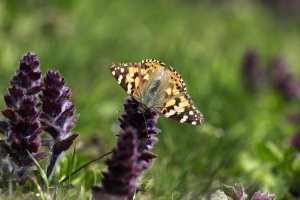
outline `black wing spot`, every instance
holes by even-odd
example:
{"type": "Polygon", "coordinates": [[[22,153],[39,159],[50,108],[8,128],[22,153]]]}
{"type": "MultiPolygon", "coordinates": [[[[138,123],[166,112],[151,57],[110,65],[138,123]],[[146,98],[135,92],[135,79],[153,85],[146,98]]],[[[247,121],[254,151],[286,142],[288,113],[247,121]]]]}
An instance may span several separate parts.
{"type": "Polygon", "coordinates": [[[178,98],[176,98],[175,101],[175,105],[177,105],[177,107],[180,103],[182,101],[178,98]]]}
{"type": "Polygon", "coordinates": [[[169,113],[170,110],[174,110],[174,105],[173,105],[171,106],[170,106],[166,108],[169,113]]]}
{"type": "Polygon", "coordinates": [[[136,71],[134,74],[134,77],[138,77],[139,75],[138,71],[137,73],[136,71]]]}

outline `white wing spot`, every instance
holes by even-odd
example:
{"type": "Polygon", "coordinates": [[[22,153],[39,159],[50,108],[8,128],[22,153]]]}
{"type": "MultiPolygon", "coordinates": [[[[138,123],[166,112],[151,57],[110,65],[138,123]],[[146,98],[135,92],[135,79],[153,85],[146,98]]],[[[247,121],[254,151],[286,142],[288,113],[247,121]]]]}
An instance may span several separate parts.
{"type": "Polygon", "coordinates": [[[193,111],[189,111],[189,115],[193,115],[195,113],[193,111]]]}
{"type": "Polygon", "coordinates": [[[194,121],[190,124],[195,125],[197,124],[196,121],[194,121]]]}
{"type": "Polygon", "coordinates": [[[122,68],[120,70],[122,74],[124,72],[124,68],[122,68]]]}
{"type": "Polygon", "coordinates": [[[123,78],[123,76],[121,74],[118,78],[118,84],[121,84],[121,82],[123,78]]]}
{"type": "Polygon", "coordinates": [[[188,118],[187,114],[186,116],[185,114],[182,119],[179,121],[182,123],[184,123],[188,118]]]}
{"type": "Polygon", "coordinates": [[[115,75],[115,71],[112,71],[112,75],[115,75]]]}
{"type": "Polygon", "coordinates": [[[127,93],[130,94],[131,93],[132,85],[130,82],[127,87],[127,93]]]}

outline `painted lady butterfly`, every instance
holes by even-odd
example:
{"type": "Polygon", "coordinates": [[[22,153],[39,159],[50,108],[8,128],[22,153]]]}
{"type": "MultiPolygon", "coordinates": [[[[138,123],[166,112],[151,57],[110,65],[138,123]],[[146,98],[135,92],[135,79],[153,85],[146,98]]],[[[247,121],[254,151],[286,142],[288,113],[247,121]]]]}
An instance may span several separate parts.
{"type": "Polygon", "coordinates": [[[147,109],[149,109],[164,116],[178,121],[182,123],[186,123],[194,125],[200,125],[204,123],[204,118],[201,112],[198,111],[187,92],[185,84],[180,75],[172,67],[166,68],[164,63],[153,59],[146,59],[139,63],[120,63],[111,65],[111,72],[119,84],[136,100],[140,103],[139,107],[139,111],[143,112],[147,109]]]}

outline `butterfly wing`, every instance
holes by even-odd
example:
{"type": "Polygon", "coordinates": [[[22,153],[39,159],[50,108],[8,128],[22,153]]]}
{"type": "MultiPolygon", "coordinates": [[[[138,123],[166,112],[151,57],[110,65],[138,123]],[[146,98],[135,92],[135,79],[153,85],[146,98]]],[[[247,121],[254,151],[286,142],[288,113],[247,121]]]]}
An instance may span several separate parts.
{"type": "Polygon", "coordinates": [[[124,63],[112,64],[110,68],[113,75],[118,82],[127,93],[138,99],[139,94],[138,93],[139,90],[146,81],[148,81],[151,76],[151,74],[155,73],[158,70],[160,70],[165,67],[165,64],[159,61],[152,59],[146,59],[139,63],[124,63]]]}
{"type": "Polygon", "coordinates": [[[202,114],[195,106],[189,95],[187,94],[187,90],[184,82],[180,75],[174,69],[170,67],[166,72],[168,75],[168,82],[165,91],[164,100],[164,104],[160,111],[160,113],[169,118],[173,119],[182,123],[186,123],[194,125],[199,125],[204,123],[204,118],[202,114]]]}
{"type": "Polygon", "coordinates": [[[114,76],[118,83],[128,94],[133,95],[134,91],[135,82],[135,78],[140,70],[141,65],[139,64],[141,63],[115,63],[117,64],[112,64],[110,68],[111,70],[112,75],[114,76]]]}
{"type": "Polygon", "coordinates": [[[160,112],[166,117],[173,119],[180,122],[181,123],[185,123],[195,125],[200,125],[204,123],[204,119],[203,115],[194,105],[194,104],[188,94],[184,92],[185,93],[181,93],[174,98],[171,98],[166,101],[164,106],[161,110],[160,112]]]}

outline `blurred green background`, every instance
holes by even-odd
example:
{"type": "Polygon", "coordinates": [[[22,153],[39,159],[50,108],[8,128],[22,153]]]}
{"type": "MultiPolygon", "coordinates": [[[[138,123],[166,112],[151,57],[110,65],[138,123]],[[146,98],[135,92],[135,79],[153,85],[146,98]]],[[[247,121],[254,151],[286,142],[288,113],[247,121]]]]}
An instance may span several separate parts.
{"type": "MultiPolygon", "coordinates": [[[[275,89],[267,89],[255,94],[242,85],[241,67],[245,51],[249,48],[255,48],[261,57],[262,63],[266,69],[273,56],[281,56],[290,66],[290,70],[296,77],[300,76],[300,22],[298,13],[285,12],[267,2],[240,0],[223,1],[169,0],[164,1],[128,0],[118,1],[96,0],[1,0],[0,8],[0,94],[5,94],[10,79],[18,66],[19,58],[28,51],[33,51],[38,55],[43,73],[50,69],[56,69],[62,73],[73,93],[72,97],[80,117],[74,132],[81,134],[77,144],[78,155],[85,161],[78,159],[79,164],[110,150],[116,143],[117,119],[123,110],[123,104],[126,94],[110,74],[109,65],[114,62],[137,62],[147,58],[156,58],[175,68],[185,80],[189,93],[197,107],[204,114],[206,123],[200,127],[184,125],[163,117],[159,118],[158,126],[161,130],[153,152],[158,155],[152,168],[144,174],[144,179],[154,180],[152,188],[144,194],[144,199],[197,199],[204,195],[208,195],[225,184],[242,183],[250,195],[257,190],[268,191],[277,195],[279,199],[293,198],[291,188],[295,187],[295,169],[300,169],[300,161],[286,162],[289,138],[299,130],[299,126],[290,124],[286,119],[286,115],[299,111],[299,101],[286,102],[275,89]]],[[[74,180],[75,185],[80,183],[86,186],[86,192],[94,184],[93,173],[99,176],[104,167],[101,163],[92,166],[74,180]]],[[[5,102],[0,101],[1,109],[5,102]]]]}

